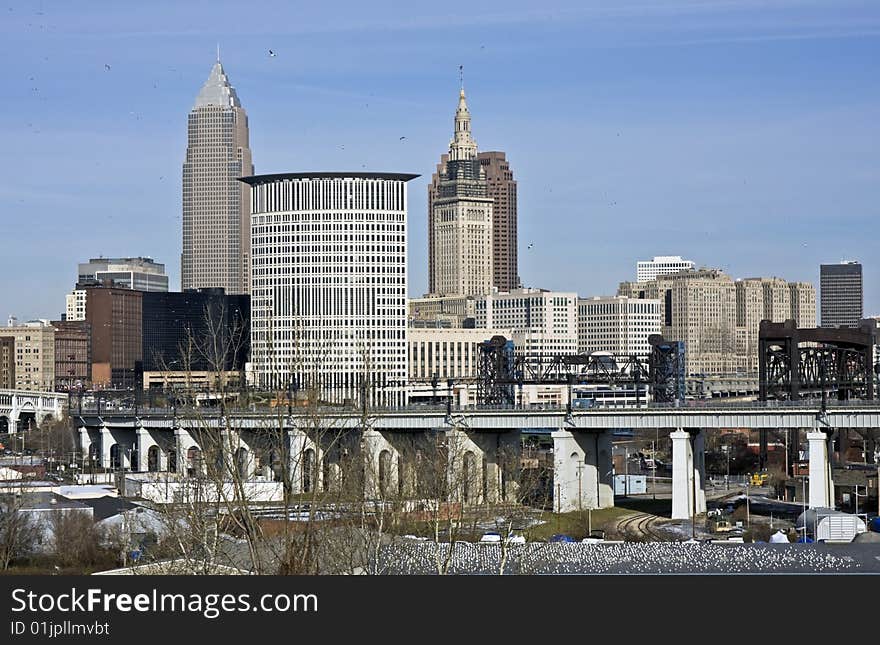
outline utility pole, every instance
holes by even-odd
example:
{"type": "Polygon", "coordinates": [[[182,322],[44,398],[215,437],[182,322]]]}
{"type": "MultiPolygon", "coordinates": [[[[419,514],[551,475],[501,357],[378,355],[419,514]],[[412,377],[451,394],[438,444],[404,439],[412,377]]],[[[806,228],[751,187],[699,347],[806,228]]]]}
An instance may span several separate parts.
{"type": "Polygon", "coordinates": [[[583,466],[579,461],[578,466],[578,506],[579,512],[582,511],[582,472],[583,466]]]}
{"type": "Polygon", "coordinates": [[[747,527],[750,527],[750,482],[747,478],[746,489],[747,494],[746,497],[747,521],[747,527]]]}
{"type": "Polygon", "coordinates": [[[656,445],[654,441],[652,441],[652,463],[653,467],[652,474],[652,499],[656,501],[656,474],[657,470],[656,449],[656,445]]]}
{"type": "Polygon", "coordinates": [[[726,473],[727,477],[726,478],[726,490],[729,490],[730,486],[730,480],[729,482],[730,474],[730,445],[725,443],[726,465],[727,468],[726,473]]]}

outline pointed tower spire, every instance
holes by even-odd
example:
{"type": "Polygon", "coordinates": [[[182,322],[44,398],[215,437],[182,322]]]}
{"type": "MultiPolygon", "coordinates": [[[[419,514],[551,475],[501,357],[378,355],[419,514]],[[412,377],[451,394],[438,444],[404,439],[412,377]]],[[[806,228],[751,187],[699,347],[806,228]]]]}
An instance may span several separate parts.
{"type": "Polygon", "coordinates": [[[240,103],[234,88],[232,87],[219,59],[219,48],[218,50],[218,59],[212,68],[208,78],[202,87],[200,92],[196,99],[195,107],[202,107],[208,105],[216,105],[224,107],[241,107],[240,103]]]}
{"type": "Polygon", "coordinates": [[[218,41],[217,46],[217,55],[216,62],[219,63],[221,62],[220,53],[220,45],[218,41]]]}
{"type": "Polygon", "coordinates": [[[450,160],[455,160],[474,159],[477,155],[477,144],[471,134],[471,117],[467,106],[463,82],[463,65],[459,67],[460,76],[460,90],[458,107],[456,111],[454,126],[454,136],[450,143],[449,152],[449,156],[450,160]]]}

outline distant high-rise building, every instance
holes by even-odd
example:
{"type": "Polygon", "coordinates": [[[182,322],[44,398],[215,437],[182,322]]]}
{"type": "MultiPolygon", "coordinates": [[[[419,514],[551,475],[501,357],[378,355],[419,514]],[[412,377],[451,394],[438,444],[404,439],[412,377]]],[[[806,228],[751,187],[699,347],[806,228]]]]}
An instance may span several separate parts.
{"type": "Polygon", "coordinates": [[[436,328],[440,327],[449,328],[474,328],[476,298],[472,296],[448,296],[426,295],[420,298],[408,298],[408,327],[436,328]]]}
{"type": "MultiPolygon", "coordinates": [[[[455,117],[454,136],[450,143],[448,155],[444,155],[429,189],[429,231],[429,289],[432,294],[451,295],[483,295],[490,291],[494,282],[493,253],[493,198],[490,193],[487,172],[477,154],[477,145],[471,134],[471,119],[462,87],[455,117]]],[[[501,161],[487,160],[487,165],[497,165],[493,171],[502,176],[501,161]]],[[[501,181],[509,181],[500,179],[496,183],[497,192],[504,192],[501,181]]]]}
{"type": "Polygon", "coordinates": [[[45,320],[34,320],[20,324],[16,321],[14,326],[8,326],[2,329],[2,337],[14,337],[15,365],[14,375],[15,381],[14,388],[20,390],[43,391],[53,391],[55,386],[55,329],[45,320]]]}
{"type": "Polygon", "coordinates": [[[495,151],[479,152],[477,157],[485,171],[489,195],[493,200],[492,229],[492,250],[493,286],[500,291],[509,291],[519,287],[517,251],[517,185],[504,152],[495,151]]]}
{"type": "Polygon", "coordinates": [[[839,264],[820,264],[820,296],[821,326],[830,328],[842,326],[847,327],[858,327],[863,314],[863,296],[862,265],[854,261],[846,261],[839,264]]]}
{"type": "Polygon", "coordinates": [[[91,326],[86,320],[70,321],[53,321],[52,325],[55,329],[55,390],[60,391],[67,391],[80,388],[89,389],[91,382],[91,326]]]}
{"type": "Polygon", "coordinates": [[[105,286],[89,286],[85,288],[87,303],[87,318],[91,331],[91,377],[93,388],[127,389],[141,386],[142,360],[142,299],[144,292],[130,289],[105,286]]]}
{"type": "Polygon", "coordinates": [[[168,277],[165,272],[165,266],[147,257],[137,257],[135,258],[92,258],[86,263],[79,263],[77,283],[82,283],[90,281],[104,282],[109,280],[116,286],[121,286],[142,291],[168,291],[168,277]]]}
{"type": "Polygon", "coordinates": [[[654,280],[643,283],[624,282],[619,285],[618,294],[632,297],[660,300],[661,332],[667,340],[685,341],[686,368],[689,373],[722,374],[732,373],[737,366],[736,329],[737,304],[735,283],[729,276],[716,269],[694,269],[661,275],[654,280]]]}
{"type": "Polygon", "coordinates": [[[616,355],[647,357],[651,352],[647,336],[661,333],[661,308],[659,300],[633,298],[624,296],[602,297],[582,298],[578,300],[578,352],[587,354],[599,351],[611,352],[616,355]]]}
{"type": "Polygon", "coordinates": [[[204,371],[216,373],[244,369],[249,356],[250,342],[250,296],[246,294],[226,295],[220,287],[178,292],[156,293],[142,293],[143,372],[164,371],[204,371]]]}
{"type": "Polygon", "coordinates": [[[807,282],[793,282],[788,285],[790,290],[791,312],[791,318],[795,320],[798,328],[816,328],[816,294],[814,284],[807,282]]]}
{"type": "Polygon", "coordinates": [[[672,274],[685,270],[695,269],[695,262],[683,259],[679,256],[656,256],[650,261],[637,261],[637,282],[647,282],[656,279],[658,276],[672,274]]]}
{"type": "Polygon", "coordinates": [[[802,327],[815,327],[815,291],[812,284],[805,282],[789,283],[779,278],[748,278],[735,281],[719,270],[701,269],[662,275],[648,282],[622,282],[617,294],[637,298],[658,300],[660,307],[661,332],[667,339],[685,341],[687,370],[692,373],[721,374],[739,371],[754,373],[758,368],[758,338],[761,319],[777,322],[793,319],[802,327]]]}
{"type": "Polygon", "coordinates": [[[15,389],[15,340],[14,336],[0,336],[0,389],[15,389]]]}
{"type": "Polygon", "coordinates": [[[255,176],[242,179],[252,186],[253,286],[251,297],[251,353],[257,384],[265,388],[286,388],[293,385],[317,395],[321,400],[341,403],[362,401],[365,394],[370,402],[398,405],[405,403],[405,385],[407,378],[407,273],[406,269],[407,183],[418,175],[365,172],[318,172],[255,176]]]}
{"type": "Polygon", "coordinates": [[[64,320],[68,321],[82,321],[86,320],[86,293],[85,289],[82,285],[79,285],[70,293],[66,295],[66,303],[64,320]]]}
{"type": "Polygon", "coordinates": [[[188,142],[183,171],[183,250],[181,258],[181,289],[221,287],[229,294],[250,293],[250,231],[249,186],[236,179],[253,174],[247,116],[218,59],[198,96],[188,118],[188,142]]]}
{"type": "Polygon", "coordinates": [[[576,354],[578,350],[578,325],[577,294],[569,292],[556,292],[539,289],[523,288],[508,292],[488,294],[476,300],[476,329],[511,329],[515,354],[520,355],[539,355],[548,356],[564,354],[576,354]]]}
{"type": "MultiPolygon", "coordinates": [[[[771,277],[744,278],[736,281],[736,326],[737,368],[754,374],[758,369],[758,356],[759,328],[761,320],[768,320],[772,322],[783,322],[788,319],[796,319],[792,303],[792,285],[781,278],[771,277]]],[[[802,286],[798,292],[806,290],[802,286]]]]}
{"type": "Polygon", "coordinates": [[[461,328],[410,328],[407,333],[408,363],[408,378],[410,383],[428,383],[435,377],[444,387],[448,378],[474,380],[478,378],[478,371],[480,359],[480,344],[497,334],[505,335],[508,339],[512,333],[508,330],[466,329],[461,328]]]}
{"type": "Polygon", "coordinates": [[[64,321],[77,322],[86,320],[86,286],[100,284],[149,292],[168,292],[168,277],[165,272],[165,265],[147,257],[136,257],[134,258],[92,258],[86,263],[78,264],[77,284],[73,291],[66,295],[66,301],[64,321]]]}

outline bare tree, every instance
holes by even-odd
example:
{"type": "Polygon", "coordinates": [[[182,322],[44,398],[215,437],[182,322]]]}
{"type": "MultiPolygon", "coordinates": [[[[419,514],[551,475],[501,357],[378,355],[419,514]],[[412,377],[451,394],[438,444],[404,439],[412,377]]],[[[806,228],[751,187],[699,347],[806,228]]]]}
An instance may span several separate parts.
{"type": "Polygon", "coordinates": [[[22,496],[18,494],[5,494],[0,497],[0,564],[3,570],[7,570],[14,560],[30,554],[39,534],[39,527],[29,514],[22,512],[22,496]]]}
{"type": "Polygon", "coordinates": [[[53,558],[61,565],[67,567],[92,567],[96,565],[108,565],[116,562],[117,553],[102,547],[102,537],[94,522],[90,513],[77,509],[60,509],[52,512],[48,523],[51,528],[51,540],[50,547],[53,558]]]}

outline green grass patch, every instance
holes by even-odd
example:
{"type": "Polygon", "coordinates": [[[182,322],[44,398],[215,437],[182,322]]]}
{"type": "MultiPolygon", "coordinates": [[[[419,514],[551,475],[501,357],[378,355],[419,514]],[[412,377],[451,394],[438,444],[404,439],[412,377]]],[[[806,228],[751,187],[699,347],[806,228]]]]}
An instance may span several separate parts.
{"type": "Polygon", "coordinates": [[[591,511],[577,511],[566,513],[545,513],[543,517],[545,523],[531,527],[523,532],[528,541],[545,541],[555,534],[564,534],[576,539],[581,539],[588,536],[591,524],[593,531],[602,530],[610,532],[622,517],[633,512],[627,508],[614,507],[591,511]]]}

